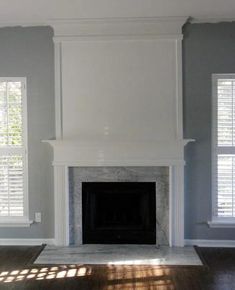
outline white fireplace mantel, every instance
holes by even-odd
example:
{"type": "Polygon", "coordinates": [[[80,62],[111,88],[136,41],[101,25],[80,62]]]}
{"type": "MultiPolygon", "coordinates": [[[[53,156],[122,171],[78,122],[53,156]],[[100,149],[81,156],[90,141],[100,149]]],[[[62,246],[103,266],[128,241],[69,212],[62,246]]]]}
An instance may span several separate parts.
{"type": "Polygon", "coordinates": [[[114,143],[106,142],[97,143],[82,142],[78,140],[48,140],[42,141],[48,143],[53,147],[54,157],[53,163],[54,167],[55,193],[55,240],[57,245],[63,246],[69,244],[69,222],[68,218],[69,208],[69,190],[68,171],[69,167],[80,166],[168,166],[170,170],[169,179],[169,242],[171,246],[184,246],[184,160],[183,153],[185,145],[195,140],[188,139],[183,140],[150,142],[118,142],[114,143]]]}
{"type": "Polygon", "coordinates": [[[184,165],[184,146],[193,141],[193,139],[173,140],[162,140],[134,142],[129,141],[125,142],[104,140],[102,141],[89,141],[82,137],[81,140],[75,139],[69,139],[45,140],[42,142],[49,143],[53,148],[54,155],[53,164],[55,166],[70,166],[68,167],[77,166],[163,166],[184,165]]]}
{"type": "Polygon", "coordinates": [[[187,17],[164,17],[157,18],[63,19],[52,20],[50,24],[54,30],[55,56],[55,102],[56,124],[56,140],[45,140],[53,147],[54,159],[55,233],[55,240],[58,245],[67,245],[69,240],[68,201],[69,194],[68,173],[69,167],[80,166],[168,166],[170,170],[169,182],[170,186],[169,198],[170,218],[169,233],[171,245],[184,247],[184,147],[190,140],[183,140],[182,63],[182,26],[187,21],[187,17]]]}

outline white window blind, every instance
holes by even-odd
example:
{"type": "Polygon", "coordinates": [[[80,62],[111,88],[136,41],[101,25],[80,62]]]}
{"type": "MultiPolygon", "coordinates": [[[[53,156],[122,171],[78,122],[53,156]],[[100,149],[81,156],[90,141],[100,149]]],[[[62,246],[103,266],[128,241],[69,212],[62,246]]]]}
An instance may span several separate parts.
{"type": "Polygon", "coordinates": [[[229,218],[235,218],[235,74],[227,75],[221,75],[215,74],[213,77],[213,132],[212,136],[213,138],[212,142],[213,146],[212,154],[212,177],[213,199],[213,214],[214,218],[225,220],[229,218]]]}
{"type": "Polygon", "coordinates": [[[27,150],[27,127],[26,92],[26,82],[25,78],[0,78],[0,220],[10,220],[10,218],[26,218],[28,215],[27,176],[27,160],[26,156],[27,150]]]}

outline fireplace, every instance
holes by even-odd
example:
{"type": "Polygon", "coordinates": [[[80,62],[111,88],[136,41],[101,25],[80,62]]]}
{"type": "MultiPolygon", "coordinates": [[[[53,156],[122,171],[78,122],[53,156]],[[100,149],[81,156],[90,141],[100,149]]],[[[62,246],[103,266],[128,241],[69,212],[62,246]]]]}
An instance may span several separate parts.
{"type": "Polygon", "coordinates": [[[123,181],[145,181],[156,182],[156,215],[157,243],[184,246],[184,147],[190,140],[183,139],[182,96],[182,26],[187,18],[171,17],[169,18],[149,18],[105,19],[65,21],[53,21],[55,46],[56,116],[56,140],[45,140],[53,147],[55,222],[55,243],[62,246],[70,244],[81,245],[83,235],[81,182],[123,181]],[[168,167],[167,179],[162,177],[157,167],[168,167]],[[168,190],[161,190],[164,184],[168,190]]]}
{"type": "Polygon", "coordinates": [[[74,167],[69,169],[69,178],[68,182],[69,188],[69,206],[68,210],[69,214],[69,233],[68,237],[70,245],[80,245],[84,243],[109,243],[146,244],[169,245],[169,167],[151,167],[74,167]]]}
{"type": "Polygon", "coordinates": [[[109,244],[114,243],[119,244],[123,243],[134,244],[156,244],[156,186],[154,182],[82,182],[82,201],[83,223],[83,243],[92,243],[109,244]]]}

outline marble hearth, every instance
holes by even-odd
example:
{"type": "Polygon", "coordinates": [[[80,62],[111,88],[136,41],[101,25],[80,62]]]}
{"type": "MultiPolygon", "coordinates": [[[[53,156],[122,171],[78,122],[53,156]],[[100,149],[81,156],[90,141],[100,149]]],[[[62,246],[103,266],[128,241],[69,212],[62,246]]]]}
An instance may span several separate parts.
{"type": "Polygon", "coordinates": [[[70,167],[69,172],[69,245],[79,245],[83,244],[82,233],[83,230],[82,225],[82,182],[154,182],[156,185],[156,243],[160,245],[169,245],[169,167],[163,166],[159,166],[153,167],[150,166],[146,167],[70,167]]]}

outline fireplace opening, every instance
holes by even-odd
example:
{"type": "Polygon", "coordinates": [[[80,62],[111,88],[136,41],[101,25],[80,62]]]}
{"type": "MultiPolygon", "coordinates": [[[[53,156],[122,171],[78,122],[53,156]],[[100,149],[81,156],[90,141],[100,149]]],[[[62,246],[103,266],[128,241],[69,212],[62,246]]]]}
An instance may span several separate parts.
{"type": "Polygon", "coordinates": [[[125,243],[132,244],[156,244],[156,187],[155,182],[82,182],[82,189],[83,243],[99,243],[103,244],[114,243],[121,244],[125,243]]]}

